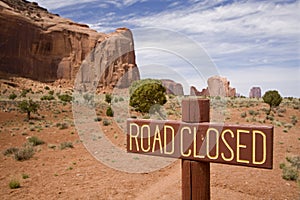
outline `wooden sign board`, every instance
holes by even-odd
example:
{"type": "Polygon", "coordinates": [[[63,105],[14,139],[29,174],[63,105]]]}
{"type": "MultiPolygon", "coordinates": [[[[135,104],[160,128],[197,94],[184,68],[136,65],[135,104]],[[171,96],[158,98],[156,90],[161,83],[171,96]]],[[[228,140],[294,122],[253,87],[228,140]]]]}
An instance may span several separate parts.
{"type": "Polygon", "coordinates": [[[191,160],[210,162],[238,165],[261,168],[272,169],[273,157],[273,126],[267,126],[239,125],[217,124],[205,122],[199,123],[189,123],[174,121],[142,120],[137,119],[127,119],[127,151],[133,153],[176,158],[191,160]]]}

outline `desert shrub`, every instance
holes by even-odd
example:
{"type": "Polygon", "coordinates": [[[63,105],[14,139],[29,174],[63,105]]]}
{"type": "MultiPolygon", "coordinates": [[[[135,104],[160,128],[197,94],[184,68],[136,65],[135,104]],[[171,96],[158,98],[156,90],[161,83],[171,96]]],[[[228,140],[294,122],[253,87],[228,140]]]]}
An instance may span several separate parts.
{"type": "Polygon", "coordinates": [[[105,94],[105,103],[106,101],[109,105],[111,103],[112,99],[112,95],[110,94],[105,94]]]}
{"type": "Polygon", "coordinates": [[[92,94],[87,93],[83,95],[83,97],[86,103],[90,103],[94,97],[94,95],[92,94]]]}
{"type": "Polygon", "coordinates": [[[274,117],[270,115],[267,115],[266,118],[267,119],[271,121],[275,120],[274,119],[274,117]]]}
{"type": "Polygon", "coordinates": [[[19,149],[15,147],[11,147],[7,149],[3,152],[3,155],[7,156],[10,155],[14,154],[19,151],[19,149]]]}
{"type": "Polygon", "coordinates": [[[25,179],[29,178],[29,175],[27,174],[22,174],[22,178],[25,179]]]}
{"type": "Polygon", "coordinates": [[[110,117],[113,117],[114,115],[114,113],[111,107],[108,107],[106,111],[106,115],[110,117]]]}
{"type": "Polygon", "coordinates": [[[56,98],[54,96],[49,94],[50,95],[45,95],[40,98],[42,100],[50,100],[48,101],[53,100],[56,98]]]}
{"type": "Polygon", "coordinates": [[[121,97],[119,99],[120,103],[122,101],[124,101],[124,99],[125,98],[121,97]]]}
{"type": "Polygon", "coordinates": [[[103,122],[104,127],[105,126],[109,126],[111,123],[108,119],[104,119],[103,122]]]}
{"type": "Polygon", "coordinates": [[[58,123],[60,122],[56,123],[56,128],[57,126],[60,130],[67,129],[68,128],[68,124],[64,122],[62,123],[58,123]]]}
{"type": "Polygon", "coordinates": [[[74,148],[73,144],[71,143],[73,142],[64,142],[60,144],[60,149],[62,150],[68,148],[74,148]]]}
{"type": "Polygon", "coordinates": [[[47,86],[45,86],[44,88],[45,90],[49,90],[51,89],[47,86]]]}
{"type": "Polygon", "coordinates": [[[44,141],[40,139],[36,136],[31,136],[33,137],[28,138],[28,142],[33,146],[41,145],[45,143],[44,141]]]}
{"type": "Polygon", "coordinates": [[[50,95],[54,95],[54,90],[51,90],[47,93],[50,95]]]}
{"type": "Polygon", "coordinates": [[[293,125],[297,125],[296,124],[298,121],[297,117],[294,115],[291,117],[291,122],[293,125]]]}
{"type": "Polygon", "coordinates": [[[286,157],[286,162],[287,160],[288,164],[282,163],[281,162],[280,167],[282,170],[282,178],[286,180],[296,181],[297,180],[299,176],[300,162],[300,156],[296,156],[292,157],[286,157]]]}
{"type": "Polygon", "coordinates": [[[21,187],[20,182],[18,180],[14,179],[10,181],[9,184],[9,188],[12,189],[16,189],[21,187]]]}
{"type": "Polygon", "coordinates": [[[118,103],[119,99],[118,98],[114,98],[114,102],[117,103],[118,103]]]}
{"type": "Polygon", "coordinates": [[[64,95],[58,95],[58,97],[61,101],[66,102],[71,102],[73,99],[73,97],[67,94],[62,94],[64,95]]]}
{"type": "Polygon", "coordinates": [[[32,90],[30,89],[23,89],[20,95],[20,97],[26,97],[26,95],[30,92],[32,92],[32,90]]]}
{"type": "Polygon", "coordinates": [[[9,95],[9,99],[11,100],[15,100],[13,99],[17,98],[17,95],[14,93],[13,93],[9,95]]]}
{"type": "Polygon", "coordinates": [[[14,154],[15,156],[15,158],[18,162],[19,161],[29,160],[34,154],[34,150],[32,146],[28,145],[20,149],[14,154]]]}
{"type": "Polygon", "coordinates": [[[298,171],[294,168],[290,167],[287,167],[283,168],[283,171],[282,178],[286,180],[290,180],[294,181],[297,180],[298,176],[298,171]]]}
{"type": "Polygon", "coordinates": [[[97,117],[93,120],[96,122],[98,122],[102,121],[102,118],[101,117],[97,117]]]}
{"type": "Polygon", "coordinates": [[[243,118],[244,118],[248,115],[246,114],[248,113],[245,112],[241,113],[240,117],[241,116],[243,118]]]}

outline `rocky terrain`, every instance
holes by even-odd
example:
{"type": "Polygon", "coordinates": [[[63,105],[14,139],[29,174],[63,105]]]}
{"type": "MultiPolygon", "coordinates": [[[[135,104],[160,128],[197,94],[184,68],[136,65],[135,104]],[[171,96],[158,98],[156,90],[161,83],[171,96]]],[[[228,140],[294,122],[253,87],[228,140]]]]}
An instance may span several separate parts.
{"type": "Polygon", "coordinates": [[[73,81],[76,77],[82,63],[87,58],[87,63],[94,64],[88,68],[96,69],[96,71],[88,71],[80,80],[84,82],[89,81],[95,81],[94,76],[99,76],[99,71],[102,77],[97,77],[100,83],[99,87],[103,89],[110,89],[115,86],[120,78],[125,74],[123,81],[128,84],[130,81],[139,79],[139,73],[135,61],[134,46],[131,31],[125,28],[119,29],[115,32],[110,34],[99,33],[91,29],[86,25],[75,23],[70,20],[62,18],[57,15],[49,13],[46,9],[39,7],[37,3],[32,3],[22,0],[0,0],[0,22],[1,26],[0,37],[0,56],[1,60],[0,65],[0,71],[7,73],[8,76],[15,75],[25,77],[44,82],[52,82],[61,79],[69,80],[73,81]],[[96,58],[96,62],[92,61],[94,58],[96,58]]]}

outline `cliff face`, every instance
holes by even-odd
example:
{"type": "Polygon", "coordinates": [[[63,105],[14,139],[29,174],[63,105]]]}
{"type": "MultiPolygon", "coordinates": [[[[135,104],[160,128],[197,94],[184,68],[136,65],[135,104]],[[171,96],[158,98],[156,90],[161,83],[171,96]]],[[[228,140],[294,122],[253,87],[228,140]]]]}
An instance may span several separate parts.
{"type": "Polygon", "coordinates": [[[76,78],[76,89],[83,91],[90,90],[98,86],[98,88],[103,89],[111,89],[115,87],[122,88],[126,88],[130,86],[133,81],[140,79],[139,71],[135,63],[135,55],[133,46],[133,41],[132,34],[130,30],[125,28],[121,28],[116,30],[116,32],[111,34],[104,40],[99,42],[82,63],[80,71],[76,78]]]}
{"type": "MultiPolygon", "coordinates": [[[[79,24],[50,13],[46,9],[39,7],[36,3],[32,3],[22,0],[0,0],[0,22],[1,26],[0,37],[0,71],[19,76],[25,77],[44,82],[50,82],[59,79],[63,79],[74,80],[82,62],[99,43],[104,43],[113,35],[115,36],[119,34],[122,37],[118,32],[108,35],[91,30],[87,25],[79,24]]],[[[132,51],[129,56],[131,58],[123,62],[123,58],[118,58],[118,65],[119,69],[125,62],[126,66],[129,64],[136,68],[133,46],[133,41],[127,45],[132,45],[132,51]]],[[[112,79],[116,77],[108,73],[102,80],[103,85],[111,85],[112,79]]],[[[111,52],[118,51],[116,46],[110,45],[109,47],[102,49],[111,52]]],[[[112,68],[110,71],[116,72],[112,68]]],[[[120,78],[120,73],[116,76],[120,78]]]]}

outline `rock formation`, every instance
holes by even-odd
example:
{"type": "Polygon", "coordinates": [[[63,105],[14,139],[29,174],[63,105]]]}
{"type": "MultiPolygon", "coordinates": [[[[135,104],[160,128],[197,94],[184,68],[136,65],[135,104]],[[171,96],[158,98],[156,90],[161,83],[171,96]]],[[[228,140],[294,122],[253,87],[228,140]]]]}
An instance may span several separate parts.
{"type": "Polygon", "coordinates": [[[261,98],[261,88],[259,87],[253,87],[250,89],[249,96],[251,98],[261,98]]]}
{"type": "Polygon", "coordinates": [[[198,91],[196,87],[195,86],[191,86],[190,89],[190,95],[193,96],[209,96],[209,92],[208,89],[202,89],[202,91],[198,91]]]}
{"type": "Polygon", "coordinates": [[[179,83],[176,83],[175,81],[167,79],[161,79],[162,83],[162,85],[166,88],[166,92],[167,94],[171,94],[179,96],[183,96],[184,94],[183,90],[183,86],[179,83]]]}
{"type": "MultiPolygon", "coordinates": [[[[135,79],[139,79],[139,74],[136,67],[132,36],[130,30],[120,29],[111,34],[103,34],[90,29],[87,25],[79,24],[50,13],[46,9],[39,7],[37,3],[31,3],[24,0],[0,0],[0,22],[1,26],[0,37],[0,60],[0,71],[10,74],[25,77],[44,82],[51,82],[60,79],[74,80],[84,59],[91,53],[93,57],[98,58],[95,52],[103,51],[107,51],[107,55],[113,54],[120,51],[121,47],[133,50],[125,55],[115,54],[121,57],[115,58],[105,71],[100,84],[103,87],[112,87],[122,75],[130,69],[136,68],[134,74],[128,75],[128,79],[132,75],[135,79]],[[130,41],[123,43],[117,43],[125,40],[117,40],[118,36],[125,38],[124,34],[130,41]],[[102,49],[95,50],[99,44],[108,44],[107,46],[101,45],[102,49]],[[106,41],[113,36],[115,44],[106,41]],[[127,48],[126,45],[132,45],[127,48]]],[[[97,70],[103,70],[103,67],[97,70]]]]}
{"type": "Polygon", "coordinates": [[[213,96],[228,97],[232,97],[236,96],[236,89],[230,87],[230,82],[224,77],[216,76],[212,76],[214,77],[211,77],[207,80],[208,86],[205,90],[204,88],[200,93],[195,87],[192,86],[190,91],[191,95],[202,96],[213,96]]]}
{"type": "Polygon", "coordinates": [[[121,28],[116,30],[116,32],[111,34],[104,40],[98,43],[94,49],[90,53],[82,63],[81,68],[78,74],[76,81],[76,85],[77,89],[84,91],[89,90],[98,86],[102,89],[111,89],[115,87],[121,88],[125,88],[130,86],[133,81],[140,79],[139,72],[137,67],[135,63],[135,57],[133,45],[133,41],[132,34],[130,30],[125,28],[121,28]]]}

